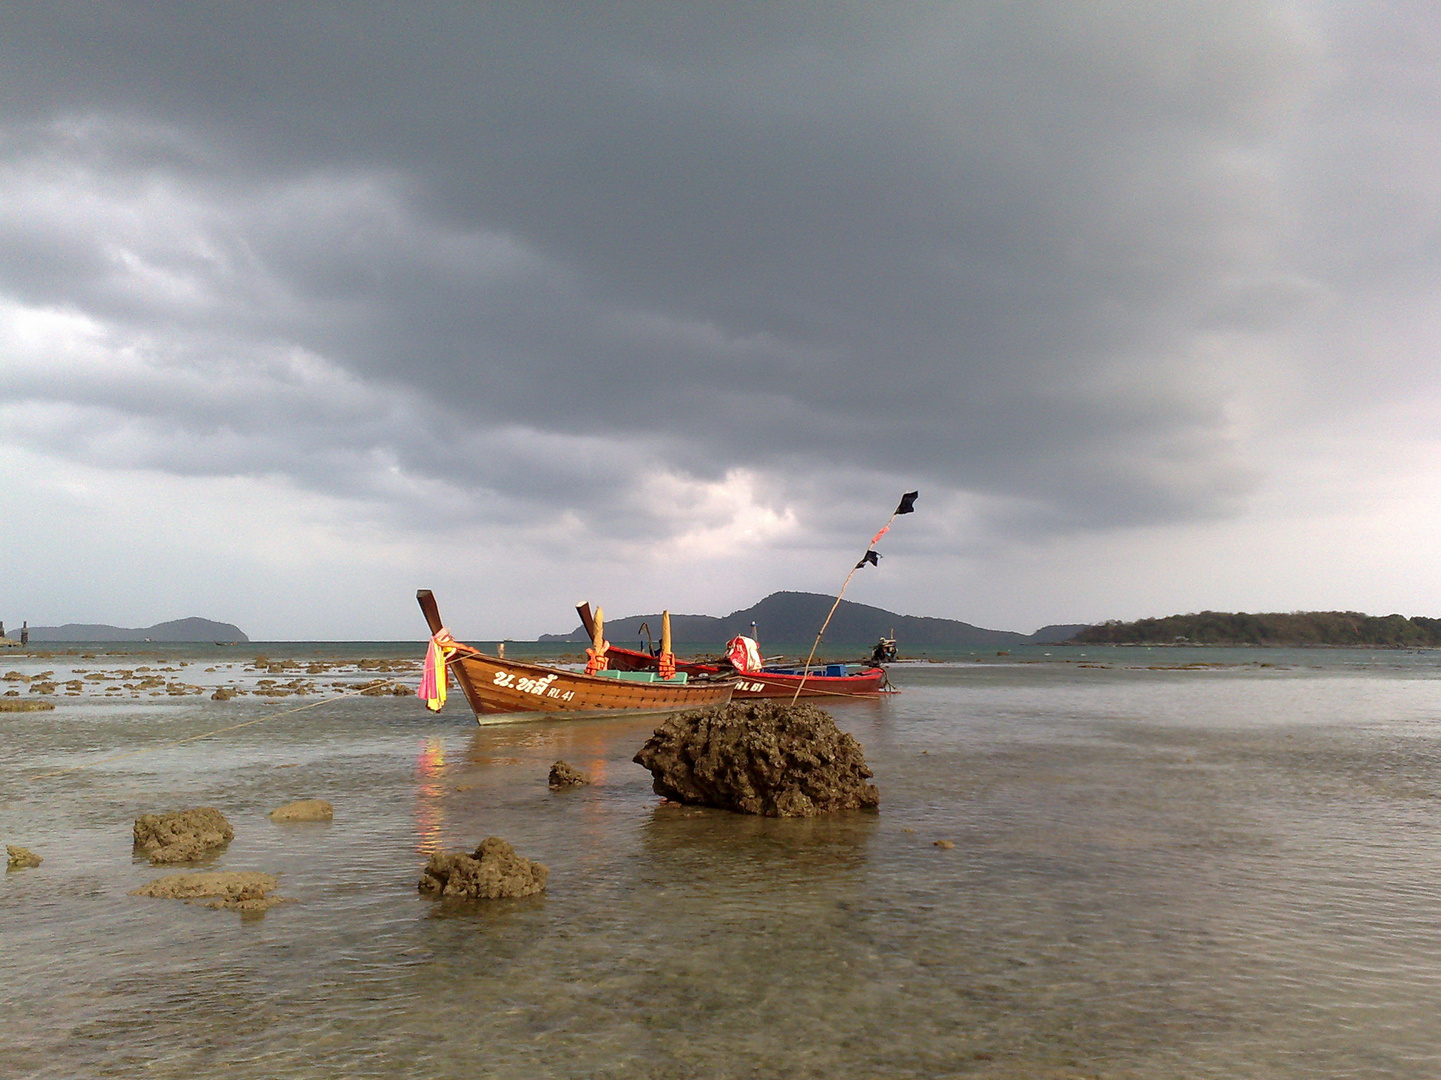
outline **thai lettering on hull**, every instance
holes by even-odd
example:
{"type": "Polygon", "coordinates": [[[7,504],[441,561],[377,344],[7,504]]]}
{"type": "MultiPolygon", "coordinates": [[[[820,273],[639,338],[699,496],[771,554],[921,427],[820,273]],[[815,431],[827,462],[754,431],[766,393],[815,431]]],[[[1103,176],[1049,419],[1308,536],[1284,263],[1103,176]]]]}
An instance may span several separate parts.
{"type": "Polygon", "coordinates": [[[550,684],[558,677],[553,674],[540,678],[517,677],[515,673],[501,671],[497,671],[493,678],[494,685],[557,700],[566,701],[573,699],[573,692],[564,692],[550,684]]]}

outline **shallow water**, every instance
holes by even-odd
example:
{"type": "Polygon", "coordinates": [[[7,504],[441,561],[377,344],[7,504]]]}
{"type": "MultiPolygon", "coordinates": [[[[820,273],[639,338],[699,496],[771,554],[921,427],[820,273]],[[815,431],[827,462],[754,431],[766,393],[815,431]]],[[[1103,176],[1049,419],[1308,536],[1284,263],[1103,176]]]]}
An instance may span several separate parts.
{"type": "MultiPolygon", "coordinates": [[[[1441,1065],[1441,659],[1432,653],[1230,650],[1039,650],[893,669],[902,694],[832,710],[863,745],[883,796],[880,813],[783,822],[661,805],[632,756],[655,724],[652,717],[476,727],[458,696],[435,718],[412,698],[299,699],[61,696],[53,713],[0,714],[0,836],[46,857],[41,868],[6,873],[0,893],[6,960],[0,1074],[17,1076],[278,1077],[1436,1077],[1441,1065]],[[287,903],[258,918],[126,894],[164,871],[132,858],[129,827],[138,813],[216,805],[233,823],[237,838],[211,866],[279,873],[287,903]],[[437,904],[417,895],[417,874],[429,851],[473,847],[487,835],[501,835],[552,869],[544,897],[477,905],[437,904]],[[304,796],[335,803],[332,825],[274,825],[265,813],[304,796]],[[594,775],[595,785],[557,795],[545,787],[546,769],[558,756],[594,775]],[[205,740],[177,740],[267,715],[265,721],[205,740]]],[[[236,681],[240,671],[172,652],[173,680],[197,686],[236,681]]],[[[28,674],[117,660],[0,658],[28,674]]]]}

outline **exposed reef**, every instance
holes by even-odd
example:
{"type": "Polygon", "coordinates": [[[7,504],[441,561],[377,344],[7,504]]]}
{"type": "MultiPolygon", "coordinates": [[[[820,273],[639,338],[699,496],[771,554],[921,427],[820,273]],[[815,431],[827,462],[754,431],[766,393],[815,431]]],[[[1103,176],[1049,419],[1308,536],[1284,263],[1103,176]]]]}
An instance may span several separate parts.
{"type": "Polygon", "coordinates": [[[21,846],[7,845],[7,869],[21,869],[37,867],[42,863],[44,858],[21,846]]]}
{"type": "Polygon", "coordinates": [[[247,913],[261,913],[280,903],[286,902],[286,898],[269,895],[278,885],[277,877],[257,872],[211,871],[170,875],[156,879],[128,894],[137,896],[180,899],[218,909],[232,909],[247,913]]]}
{"type": "Polygon", "coordinates": [[[433,854],[423,869],[418,886],[420,893],[436,898],[493,899],[525,896],[544,892],[549,871],[544,865],[518,855],[509,843],[497,837],[489,837],[471,854],[459,852],[433,854]]]}
{"type": "Polygon", "coordinates": [[[280,823],[307,822],[328,822],[333,820],[334,813],[333,806],[330,802],[321,799],[298,800],[272,810],[269,815],[272,821],[280,823]]]}
{"type": "Polygon", "coordinates": [[[558,790],[571,787],[588,785],[591,781],[584,773],[562,760],[558,760],[551,767],[548,777],[548,787],[558,790]]]}
{"type": "Polygon", "coordinates": [[[678,714],[664,721],[633,759],[652,772],[655,793],[677,802],[717,807],[743,813],[777,817],[809,816],[849,809],[873,809],[879,806],[879,794],[858,741],[838,729],[831,715],[813,705],[758,702],[737,702],[678,714]]]}
{"type": "Polygon", "coordinates": [[[135,848],[144,852],[153,864],[191,863],[228,844],[234,837],[233,829],[221,813],[212,807],[200,807],[161,815],[146,814],[136,819],[133,832],[135,848]]]}

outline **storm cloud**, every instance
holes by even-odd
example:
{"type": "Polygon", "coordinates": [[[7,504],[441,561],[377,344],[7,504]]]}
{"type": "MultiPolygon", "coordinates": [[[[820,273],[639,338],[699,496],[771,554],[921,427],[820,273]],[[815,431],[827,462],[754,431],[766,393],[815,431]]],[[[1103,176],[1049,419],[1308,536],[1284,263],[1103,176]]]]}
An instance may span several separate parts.
{"type": "MultiPolygon", "coordinates": [[[[0,417],[9,438],[54,461],[192,480],[248,478],[347,504],[385,535],[426,528],[465,551],[511,539],[550,558],[616,558],[706,530],[764,549],[845,547],[905,488],[923,488],[931,519],[901,542],[916,558],[1247,517],[1275,474],[1277,442],[1310,425],[1334,431],[1414,398],[1436,276],[1436,18],[1420,8],[1385,21],[1346,6],[1211,2],[1077,5],[736,4],[697,9],[660,5],[44,5],[9,14],[0,41],[0,417]]],[[[748,604],[753,588],[708,592],[748,604]]]]}

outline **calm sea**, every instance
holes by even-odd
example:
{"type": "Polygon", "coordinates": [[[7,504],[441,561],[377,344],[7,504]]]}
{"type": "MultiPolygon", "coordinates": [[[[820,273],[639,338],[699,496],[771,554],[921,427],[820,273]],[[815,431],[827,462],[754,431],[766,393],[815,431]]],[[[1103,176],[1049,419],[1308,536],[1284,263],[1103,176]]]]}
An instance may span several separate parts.
{"type": "Polygon", "coordinates": [[[883,797],[880,813],[775,821],[661,805],[633,756],[656,722],[651,717],[477,726],[457,693],[438,717],[411,697],[328,696],[380,677],[414,684],[418,645],[294,645],[98,647],[45,656],[0,654],[0,673],[52,674],[55,711],[0,714],[0,837],[43,855],[44,865],[3,877],[0,1076],[52,1078],[587,1077],[1427,1078],[1441,1076],[1441,655],[1431,652],[1035,648],[895,666],[896,696],[834,707],[836,720],[861,741],[883,797]],[[136,815],[198,805],[219,807],[237,835],[211,867],[277,872],[289,902],[255,918],[126,893],[166,871],[132,857],[130,831],[136,815]],[[429,852],[473,847],[495,834],[551,867],[544,897],[476,905],[435,904],[415,884],[429,852]],[[266,812],[299,797],[333,801],[331,825],[274,825],[266,812]],[[545,777],[558,757],[592,774],[594,786],[555,795],[545,777]],[[211,686],[262,687],[275,695],[211,701],[211,686]],[[262,717],[263,722],[192,742],[179,740],[262,717]],[[292,667],[255,670],[257,652],[292,667]]]}

